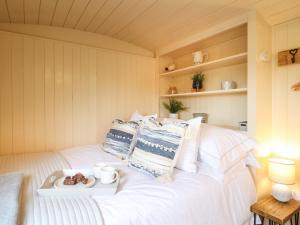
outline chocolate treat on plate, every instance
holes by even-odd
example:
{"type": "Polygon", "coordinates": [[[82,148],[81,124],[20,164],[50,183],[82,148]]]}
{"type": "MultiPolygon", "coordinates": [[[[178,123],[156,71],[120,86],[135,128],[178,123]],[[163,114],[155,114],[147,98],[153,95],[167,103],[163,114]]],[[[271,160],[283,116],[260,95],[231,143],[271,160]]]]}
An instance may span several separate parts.
{"type": "Polygon", "coordinates": [[[72,178],[74,177],[68,176],[67,176],[64,181],[64,183],[63,181],[64,185],[75,185],[76,183],[74,179],[72,178]]]}
{"type": "Polygon", "coordinates": [[[85,177],[81,179],[81,181],[83,184],[87,184],[88,182],[88,178],[85,178],[85,177]]]}
{"type": "Polygon", "coordinates": [[[75,177],[73,177],[76,182],[77,183],[82,182],[83,179],[85,179],[85,177],[82,173],[78,173],[73,176],[75,177]]]}

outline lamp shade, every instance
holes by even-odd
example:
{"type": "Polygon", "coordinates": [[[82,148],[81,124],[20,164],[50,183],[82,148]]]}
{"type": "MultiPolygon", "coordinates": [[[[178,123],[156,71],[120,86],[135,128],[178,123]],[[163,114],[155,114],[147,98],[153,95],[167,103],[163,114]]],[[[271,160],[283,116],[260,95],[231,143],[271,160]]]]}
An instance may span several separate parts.
{"type": "Polygon", "coordinates": [[[294,161],[290,160],[283,159],[277,158],[270,158],[269,160],[269,164],[268,168],[269,172],[269,179],[276,183],[289,185],[294,184],[295,178],[295,165],[294,161]]]}

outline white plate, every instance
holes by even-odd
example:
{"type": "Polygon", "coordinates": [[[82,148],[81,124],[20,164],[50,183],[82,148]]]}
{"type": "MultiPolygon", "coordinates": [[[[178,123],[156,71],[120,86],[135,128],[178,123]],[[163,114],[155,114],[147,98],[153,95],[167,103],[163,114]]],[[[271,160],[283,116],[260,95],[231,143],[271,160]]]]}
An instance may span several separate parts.
{"type": "Polygon", "coordinates": [[[88,180],[87,184],[80,183],[82,182],[75,184],[77,185],[64,185],[64,183],[63,183],[65,179],[65,177],[62,177],[56,180],[54,184],[54,187],[57,188],[88,188],[94,185],[95,183],[95,177],[93,176],[87,176],[88,180]]]}
{"type": "Polygon", "coordinates": [[[115,175],[114,179],[111,180],[107,182],[102,182],[102,179],[101,182],[103,184],[112,184],[113,183],[118,179],[119,175],[117,171],[115,171],[115,175]]]}

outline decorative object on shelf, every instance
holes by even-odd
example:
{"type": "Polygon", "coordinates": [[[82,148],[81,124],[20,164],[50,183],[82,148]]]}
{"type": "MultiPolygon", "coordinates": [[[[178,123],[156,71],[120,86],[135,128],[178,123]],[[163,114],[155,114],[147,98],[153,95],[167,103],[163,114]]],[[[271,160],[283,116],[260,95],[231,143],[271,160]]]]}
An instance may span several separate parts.
{"type": "Polygon", "coordinates": [[[287,202],[291,199],[292,195],[290,190],[287,185],[289,185],[294,184],[295,178],[295,162],[291,160],[284,159],[278,158],[270,158],[269,161],[268,165],[269,173],[269,179],[274,182],[273,186],[272,187],[272,196],[276,199],[281,202],[287,202]]]}
{"type": "Polygon", "coordinates": [[[205,75],[201,72],[197,72],[199,73],[194,74],[192,78],[193,81],[192,86],[192,92],[196,92],[195,91],[197,92],[201,90],[202,88],[203,90],[203,82],[205,79],[205,75]]]}
{"type": "Polygon", "coordinates": [[[193,113],[193,118],[199,117],[203,117],[202,118],[201,122],[203,123],[207,123],[208,121],[208,114],[206,113],[193,113]]]}
{"type": "Polygon", "coordinates": [[[177,88],[174,86],[170,86],[168,90],[168,94],[177,94],[178,92],[177,88]]]}
{"type": "Polygon", "coordinates": [[[208,59],[208,55],[207,54],[203,54],[202,51],[197,51],[193,53],[192,52],[193,57],[194,65],[197,65],[203,63],[205,59],[206,60],[208,60],[207,57],[208,59]]]}
{"type": "Polygon", "coordinates": [[[174,71],[176,69],[176,65],[174,64],[170,64],[169,66],[165,68],[165,71],[174,71]]]}
{"type": "Polygon", "coordinates": [[[199,64],[203,62],[203,53],[201,51],[197,51],[193,53],[192,53],[194,61],[195,66],[196,65],[199,64]]]}
{"type": "Polygon", "coordinates": [[[234,81],[228,80],[225,80],[221,81],[221,89],[223,90],[227,90],[236,89],[237,87],[237,83],[234,81]]]}
{"type": "Polygon", "coordinates": [[[178,119],[178,114],[180,111],[184,111],[188,109],[188,107],[184,107],[183,103],[173,98],[169,98],[169,103],[165,103],[164,101],[163,105],[169,112],[170,113],[169,116],[170,118],[174,118],[178,119]]]}
{"type": "Polygon", "coordinates": [[[297,48],[293,49],[282,51],[278,53],[278,65],[280,66],[287,65],[291,64],[300,63],[300,48],[297,48]]]}
{"type": "Polygon", "coordinates": [[[239,127],[240,131],[247,131],[247,121],[241,121],[243,122],[239,122],[239,127]]]}
{"type": "Polygon", "coordinates": [[[290,88],[293,89],[295,91],[300,91],[300,82],[295,84],[290,88]]]}

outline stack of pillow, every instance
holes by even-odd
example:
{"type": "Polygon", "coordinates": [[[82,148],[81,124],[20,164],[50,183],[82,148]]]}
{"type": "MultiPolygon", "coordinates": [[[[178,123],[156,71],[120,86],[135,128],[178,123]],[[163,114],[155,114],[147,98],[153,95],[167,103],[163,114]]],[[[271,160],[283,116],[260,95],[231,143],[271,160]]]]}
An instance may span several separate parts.
{"type": "Polygon", "coordinates": [[[224,174],[226,173],[238,164],[250,164],[257,167],[257,163],[252,154],[256,143],[244,133],[205,124],[201,124],[202,117],[196,118],[186,121],[175,119],[163,119],[160,123],[157,119],[157,115],[143,116],[136,111],[132,116],[129,122],[118,120],[114,120],[111,128],[107,135],[106,140],[103,146],[104,151],[123,159],[128,159],[128,165],[162,180],[170,180],[174,167],[187,172],[196,173],[199,162],[208,166],[217,173],[224,174]]]}

